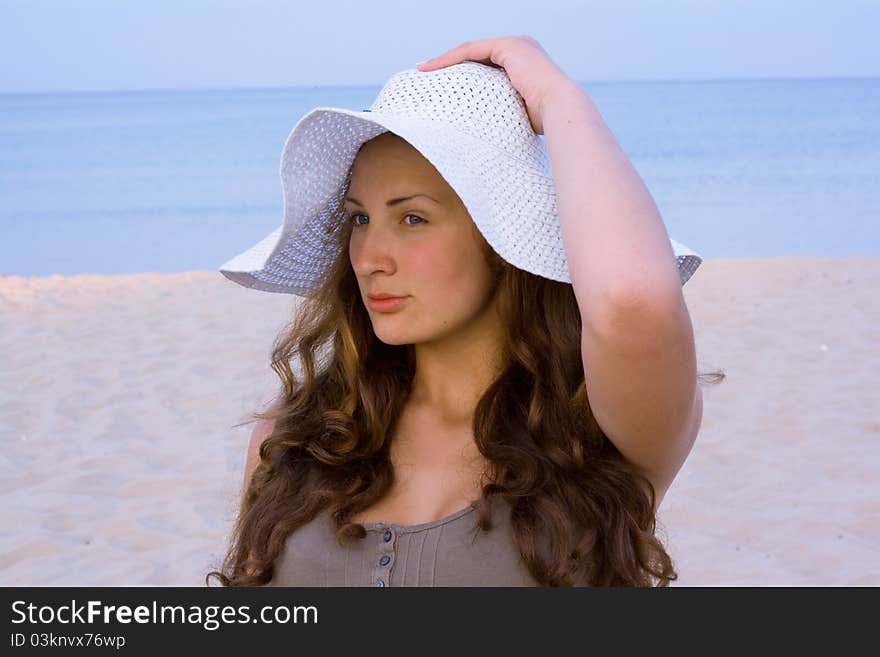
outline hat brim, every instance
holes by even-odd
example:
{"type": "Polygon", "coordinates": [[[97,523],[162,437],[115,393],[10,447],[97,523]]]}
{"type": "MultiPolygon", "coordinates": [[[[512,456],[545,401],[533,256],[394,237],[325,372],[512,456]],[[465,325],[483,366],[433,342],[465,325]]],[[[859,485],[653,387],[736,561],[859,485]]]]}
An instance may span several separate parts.
{"type": "MultiPolygon", "coordinates": [[[[284,199],[283,224],[253,246],[220,266],[219,271],[232,281],[249,288],[308,297],[323,280],[329,262],[339,254],[333,249],[335,232],[342,228],[341,203],[351,166],[361,144],[388,130],[398,135],[419,151],[435,168],[458,195],[486,240],[501,257],[518,267],[553,280],[571,283],[557,216],[555,189],[546,146],[538,137],[525,161],[451,126],[441,126],[425,121],[375,112],[319,107],[304,115],[289,134],[282,152],[280,172],[284,199]]],[[[702,263],[702,257],[685,245],[670,239],[683,286],[702,263]]]]}

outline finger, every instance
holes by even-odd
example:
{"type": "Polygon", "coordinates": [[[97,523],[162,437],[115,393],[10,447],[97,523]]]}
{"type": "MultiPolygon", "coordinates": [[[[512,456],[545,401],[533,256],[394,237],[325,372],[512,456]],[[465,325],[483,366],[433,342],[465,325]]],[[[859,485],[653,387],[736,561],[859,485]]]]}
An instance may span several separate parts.
{"type": "Polygon", "coordinates": [[[447,51],[436,57],[427,60],[417,66],[421,71],[431,70],[459,63],[463,61],[475,61],[479,63],[501,65],[491,59],[498,39],[483,39],[476,41],[467,41],[454,48],[447,51]]]}

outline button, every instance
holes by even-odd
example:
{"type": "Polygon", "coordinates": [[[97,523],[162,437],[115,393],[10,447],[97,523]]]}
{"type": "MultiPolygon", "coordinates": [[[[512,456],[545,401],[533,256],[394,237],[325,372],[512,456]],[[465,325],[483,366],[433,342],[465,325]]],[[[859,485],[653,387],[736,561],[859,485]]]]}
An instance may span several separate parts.
{"type": "Polygon", "coordinates": [[[379,560],[380,565],[387,565],[390,561],[390,557],[387,555],[385,555],[381,557],[380,562],[379,560]]]}
{"type": "Polygon", "coordinates": [[[383,537],[385,542],[391,541],[392,537],[392,533],[390,530],[386,530],[384,533],[383,537]]]}
{"type": "Polygon", "coordinates": [[[384,581],[380,579],[374,583],[374,586],[379,587],[384,587],[385,585],[384,581]]]}

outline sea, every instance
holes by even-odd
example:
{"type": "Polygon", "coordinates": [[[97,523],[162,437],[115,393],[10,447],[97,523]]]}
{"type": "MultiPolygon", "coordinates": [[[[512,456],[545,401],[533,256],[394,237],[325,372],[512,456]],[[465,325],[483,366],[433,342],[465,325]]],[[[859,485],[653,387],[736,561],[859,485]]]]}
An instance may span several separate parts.
{"type": "MultiPolygon", "coordinates": [[[[0,94],[0,275],[30,276],[214,270],[282,225],[283,206],[279,173],[280,152],[289,133],[301,117],[314,107],[369,108],[380,86],[216,90],[0,94]]],[[[614,82],[581,82],[652,194],[670,236],[706,259],[736,257],[880,255],[880,78],[819,78],[799,79],[614,82]]]]}

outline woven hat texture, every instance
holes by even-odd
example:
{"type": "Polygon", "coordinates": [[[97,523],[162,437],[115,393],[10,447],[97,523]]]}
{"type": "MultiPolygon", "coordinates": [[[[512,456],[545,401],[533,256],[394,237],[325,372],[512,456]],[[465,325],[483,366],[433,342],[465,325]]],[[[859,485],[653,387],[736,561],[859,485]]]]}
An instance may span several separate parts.
{"type": "MultiPolygon", "coordinates": [[[[483,237],[499,255],[514,266],[559,282],[571,282],[557,211],[556,194],[549,153],[543,137],[533,132],[523,101],[503,69],[468,61],[433,71],[403,70],[389,78],[368,110],[359,111],[319,106],[303,116],[288,135],[282,152],[280,171],[284,203],[283,224],[254,246],[224,263],[218,271],[231,280],[249,288],[309,297],[320,284],[340,248],[334,240],[345,221],[342,205],[349,186],[353,163],[361,144],[389,130],[404,139],[426,158],[457,193],[483,237]]],[[[703,261],[699,254],[669,238],[683,286],[703,261]]]]}

